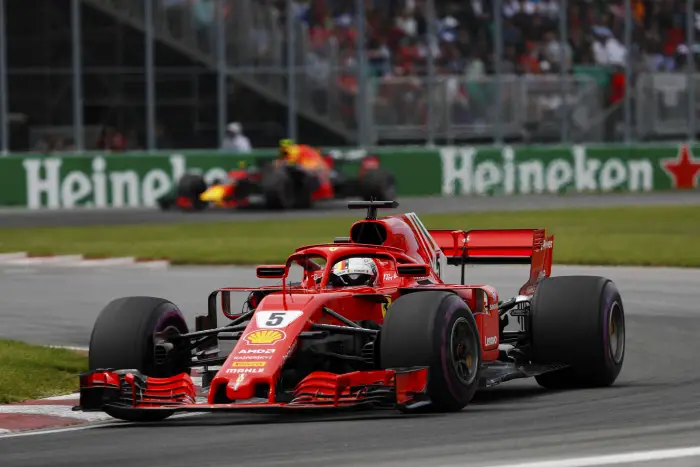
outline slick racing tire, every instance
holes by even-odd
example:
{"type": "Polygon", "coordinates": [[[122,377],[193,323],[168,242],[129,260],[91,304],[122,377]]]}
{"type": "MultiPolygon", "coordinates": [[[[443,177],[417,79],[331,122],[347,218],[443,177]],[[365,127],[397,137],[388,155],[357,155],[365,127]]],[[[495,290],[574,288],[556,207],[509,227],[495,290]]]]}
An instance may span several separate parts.
{"type": "MultiPolygon", "coordinates": [[[[161,298],[136,296],[116,299],[109,303],[100,313],[94,325],[89,344],[89,367],[91,371],[108,368],[117,369],[135,369],[147,376],[160,377],[170,377],[188,371],[189,354],[184,353],[183,357],[160,364],[156,359],[154,340],[156,333],[167,330],[183,334],[189,332],[187,324],[179,308],[171,302],[161,298]]],[[[170,416],[173,412],[137,412],[123,411],[110,407],[106,412],[115,418],[131,421],[159,421],[170,416]]]]}
{"type": "Polygon", "coordinates": [[[360,196],[366,201],[373,200],[395,200],[396,195],[395,182],[393,175],[384,169],[380,167],[379,168],[368,170],[359,181],[360,196]]]}
{"type": "Polygon", "coordinates": [[[189,173],[184,175],[178,182],[177,191],[177,196],[189,199],[193,210],[197,211],[205,209],[207,207],[207,203],[200,200],[200,195],[207,190],[207,183],[201,175],[189,173]]]}
{"type": "Polygon", "coordinates": [[[456,294],[443,291],[427,291],[407,294],[397,299],[388,309],[380,335],[380,363],[382,368],[389,369],[412,367],[428,367],[428,382],[427,391],[431,409],[440,412],[458,411],[466,407],[473,397],[479,384],[481,365],[481,350],[479,332],[473,315],[466,303],[456,294]]]}
{"type": "Polygon", "coordinates": [[[296,199],[293,179],[287,171],[282,167],[269,167],[263,172],[260,184],[262,193],[265,199],[265,204],[268,209],[279,210],[284,210],[291,209],[296,203],[296,199]]]}
{"type": "Polygon", "coordinates": [[[613,385],[621,370],[625,353],[625,319],[623,302],[615,284],[607,278],[591,276],[546,277],[536,288],[531,305],[530,320],[532,335],[532,361],[539,364],[563,364],[569,367],[536,376],[536,381],[543,387],[554,389],[581,387],[603,387],[613,385]]]}

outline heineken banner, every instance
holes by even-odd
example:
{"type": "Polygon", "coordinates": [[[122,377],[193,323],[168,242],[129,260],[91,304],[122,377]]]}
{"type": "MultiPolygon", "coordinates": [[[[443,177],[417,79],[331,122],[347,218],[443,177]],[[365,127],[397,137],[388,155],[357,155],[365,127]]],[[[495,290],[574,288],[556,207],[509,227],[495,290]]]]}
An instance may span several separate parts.
{"type": "MultiPolygon", "coordinates": [[[[628,191],[632,192],[695,188],[700,174],[700,159],[695,159],[693,152],[699,146],[665,145],[641,145],[637,146],[507,147],[446,147],[434,149],[412,148],[389,148],[376,151],[383,165],[396,176],[398,196],[445,195],[511,195],[543,193],[628,191]]],[[[0,158],[0,205],[58,209],[80,206],[103,207],[155,207],[157,198],[168,191],[185,172],[194,171],[202,173],[208,182],[224,178],[227,171],[238,167],[241,162],[251,163],[261,157],[273,157],[275,152],[261,151],[244,156],[213,152],[141,154],[77,155],[64,156],[30,155],[0,158]]],[[[349,160],[341,169],[351,175],[360,166],[357,162],[363,151],[339,149],[349,160]]]]}

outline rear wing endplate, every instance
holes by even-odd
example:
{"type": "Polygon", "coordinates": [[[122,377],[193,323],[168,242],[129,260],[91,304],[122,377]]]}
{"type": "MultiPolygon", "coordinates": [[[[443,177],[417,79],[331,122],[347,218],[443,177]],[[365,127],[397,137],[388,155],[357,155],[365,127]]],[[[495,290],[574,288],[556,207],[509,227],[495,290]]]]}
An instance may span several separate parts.
{"type": "Polygon", "coordinates": [[[536,283],[540,278],[549,276],[551,272],[553,240],[554,236],[547,236],[546,229],[494,229],[465,231],[461,230],[444,230],[438,229],[429,231],[446,258],[449,265],[462,266],[462,282],[464,282],[464,268],[466,264],[530,264],[530,280],[521,290],[521,294],[527,295],[533,290],[536,283]]]}

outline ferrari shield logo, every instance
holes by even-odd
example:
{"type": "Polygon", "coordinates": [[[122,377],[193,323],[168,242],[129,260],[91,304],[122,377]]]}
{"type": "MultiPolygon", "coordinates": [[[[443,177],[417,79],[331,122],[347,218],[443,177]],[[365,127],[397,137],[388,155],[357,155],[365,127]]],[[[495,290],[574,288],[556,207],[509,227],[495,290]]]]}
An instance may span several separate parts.
{"type": "Polygon", "coordinates": [[[392,301],[392,300],[391,296],[385,296],[387,302],[382,304],[382,316],[385,317],[389,306],[391,305],[392,301]]]}
{"type": "Polygon", "coordinates": [[[243,381],[245,377],[245,375],[240,373],[236,380],[233,389],[235,391],[237,391],[240,385],[243,381]]]}

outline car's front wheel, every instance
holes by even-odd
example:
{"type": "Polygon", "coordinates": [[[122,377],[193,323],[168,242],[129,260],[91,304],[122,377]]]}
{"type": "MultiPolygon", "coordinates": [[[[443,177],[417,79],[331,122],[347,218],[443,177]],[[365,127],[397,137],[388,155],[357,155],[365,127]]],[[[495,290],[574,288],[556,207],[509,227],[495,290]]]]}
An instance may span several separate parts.
{"type": "MultiPolygon", "coordinates": [[[[100,313],[94,325],[89,346],[89,371],[107,368],[137,370],[146,376],[161,377],[170,377],[189,371],[189,355],[184,351],[178,358],[161,360],[156,358],[156,333],[168,330],[182,334],[188,333],[188,327],[179,308],[171,302],[161,298],[139,296],[114,299],[100,313]]],[[[133,412],[110,408],[105,411],[113,417],[130,421],[155,421],[167,418],[172,412],[133,412]]]]}
{"type": "Polygon", "coordinates": [[[433,410],[444,412],[458,411],[466,407],[473,397],[478,387],[482,360],[479,333],[474,316],[465,302],[457,294],[441,291],[428,291],[407,294],[399,298],[388,308],[380,336],[380,361],[383,368],[428,367],[428,384],[427,391],[433,410]]]}

